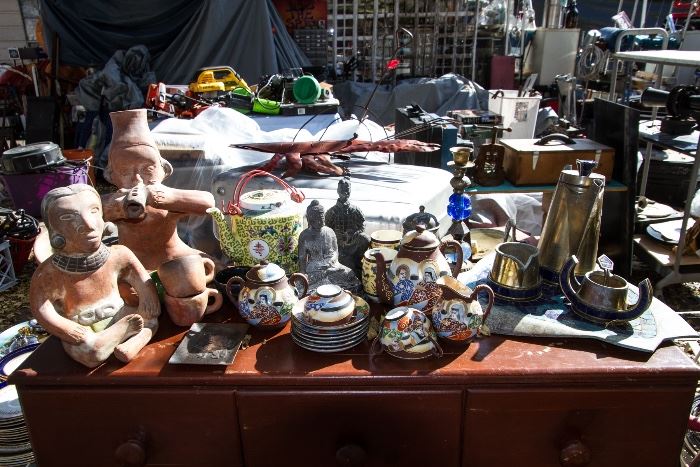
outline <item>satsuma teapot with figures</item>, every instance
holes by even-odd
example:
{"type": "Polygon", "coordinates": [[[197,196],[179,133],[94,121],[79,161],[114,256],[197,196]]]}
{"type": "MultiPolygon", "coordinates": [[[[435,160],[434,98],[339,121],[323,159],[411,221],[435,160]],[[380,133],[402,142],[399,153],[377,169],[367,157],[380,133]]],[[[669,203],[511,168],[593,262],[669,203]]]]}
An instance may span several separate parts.
{"type": "Polygon", "coordinates": [[[460,271],[463,259],[463,254],[460,244],[453,240],[441,241],[431,232],[426,230],[425,226],[418,224],[416,229],[407,233],[403,238],[397,255],[388,268],[386,259],[380,251],[374,254],[377,264],[376,285],[377,295],[383,303],[395,306],[410,306],[430,314],[440,298],[441,290],[436,282],[438,278],[447,275],[456,276],[460,271]],[[452,246],[456,253],[457,260],[455,264],[450,266],[443,251],[452,246]]]}

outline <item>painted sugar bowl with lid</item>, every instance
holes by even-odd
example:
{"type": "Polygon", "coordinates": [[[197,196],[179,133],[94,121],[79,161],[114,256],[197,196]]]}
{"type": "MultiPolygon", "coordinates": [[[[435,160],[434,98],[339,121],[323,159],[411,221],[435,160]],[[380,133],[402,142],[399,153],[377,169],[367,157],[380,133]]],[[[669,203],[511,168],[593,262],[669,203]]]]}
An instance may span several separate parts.
{"type": "Polygon", "coordinates": [[[231,301],[238,304],[239,313],[249,324],[261,328],[269,328],[274,329],[283,327],[290,318],[292,309],[299,300],[307,294],[308,282],[306,275],[299,273],[294,273],[288,279],[283,269],[276,264],[261,261],[258,265],[254,266],[246,273],[245,278],[234,276],[229,279],[226,286],[226,293],[231,301]],[[240,291],[236,300],[231,291],[236,285],[240,287],[240,291]],[[297,290],[297,284],[301,288],[297,290]]]}
{"type": "Polygon", "coordinates": [[[325,284],[318,287],[309,295],[305,301],[303,314],[307,322],[317,326],[335,326],[344,324],[350,321],[353,317],[353,313],[355,309],[355,300],[352,294],[337,285],[331,284],[325,284]]]}

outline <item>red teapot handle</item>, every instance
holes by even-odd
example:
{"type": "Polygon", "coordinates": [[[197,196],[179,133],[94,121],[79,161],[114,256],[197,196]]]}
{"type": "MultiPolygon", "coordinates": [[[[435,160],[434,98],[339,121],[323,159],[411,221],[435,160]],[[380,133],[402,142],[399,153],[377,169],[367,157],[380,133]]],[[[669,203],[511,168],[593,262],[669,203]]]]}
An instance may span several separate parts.
{"type": "Polygon", "coordinates": [[[488,302],[485,310],[483,314],[482,324],[485,324],[488,317],[490,313],[494,303],[494,293],[492,289],[488,285],[484,284],[478,284],[474,289],[472,293],[469,298],[472,301],[476,299],[479,292],[484,290],[488,296],[488,302]]]}
{"type": "Polygon", "coordinates": [[[224,209],[225,212],[230,215],[242,215],[242,212],[240,208],[240,197],[248,183],[255,177],[260,176],[267,176],[271,178],[281,186],[288,193],[293,201],[300,203],[305,199],[305,195],[299,190],[278,177],[266,171],[258,169],[254,169],[244,174],[239,180],[234,190],[232,199],[224,209]]]}

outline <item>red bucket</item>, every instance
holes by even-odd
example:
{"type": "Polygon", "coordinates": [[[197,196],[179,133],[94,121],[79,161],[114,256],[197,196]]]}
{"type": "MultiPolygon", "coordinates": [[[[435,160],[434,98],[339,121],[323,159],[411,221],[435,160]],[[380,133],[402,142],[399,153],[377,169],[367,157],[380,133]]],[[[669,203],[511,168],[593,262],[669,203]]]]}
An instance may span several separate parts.
{"type": "Polygon", "coordinates": [[[8,238],[10,245],[10,252],[14,271],[16,276],[19,276],[27,263],[34,244],[36,239],[36,235],[30,239],[19,239],[10,236],[8,238]]]}

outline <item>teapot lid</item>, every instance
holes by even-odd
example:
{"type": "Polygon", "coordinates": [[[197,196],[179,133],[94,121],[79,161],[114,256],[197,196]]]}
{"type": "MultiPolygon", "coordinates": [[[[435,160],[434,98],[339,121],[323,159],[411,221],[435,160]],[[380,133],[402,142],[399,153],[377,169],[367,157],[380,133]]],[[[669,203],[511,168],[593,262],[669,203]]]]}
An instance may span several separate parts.
{"type": "Polygon", "coordinates": [[[281,267],[274,263],[268,263],[267,261],[261,260],[259,264],[251,268],[246,275],[246,279],[250,281],[266,283],[273,282],[285,277],[285,272],[281,267]]]}
{"type": "Polygon", "coordinates": [[[261,189],[244,193],[240,197],[240,207],[243,209],[253,211],[270,211],[283,205],[289,199],[289,195],[285,190],[269,189],[261,189]]]}
{"type": "Polygon", "coordinates": [[[417,224],[424,224],[429,231],[436,232],[439,225],[437,218],[432,214],[425,211],[425,206],[421,205],[419,208],[419,212],[411,214],[404,220],[402,224],[404,232],[404,234],[415,229],[417,224]]]}
{"type": "Polygon", "coordinates": [[[427,250],[437,249],[441,243],[435,234],[428,230],[426,230],[426,226],[422,224],[417,224],[415,230],[409,231],[404,237],[401,243],[401,247],[405,246],[409,248],[427,250]]]}

